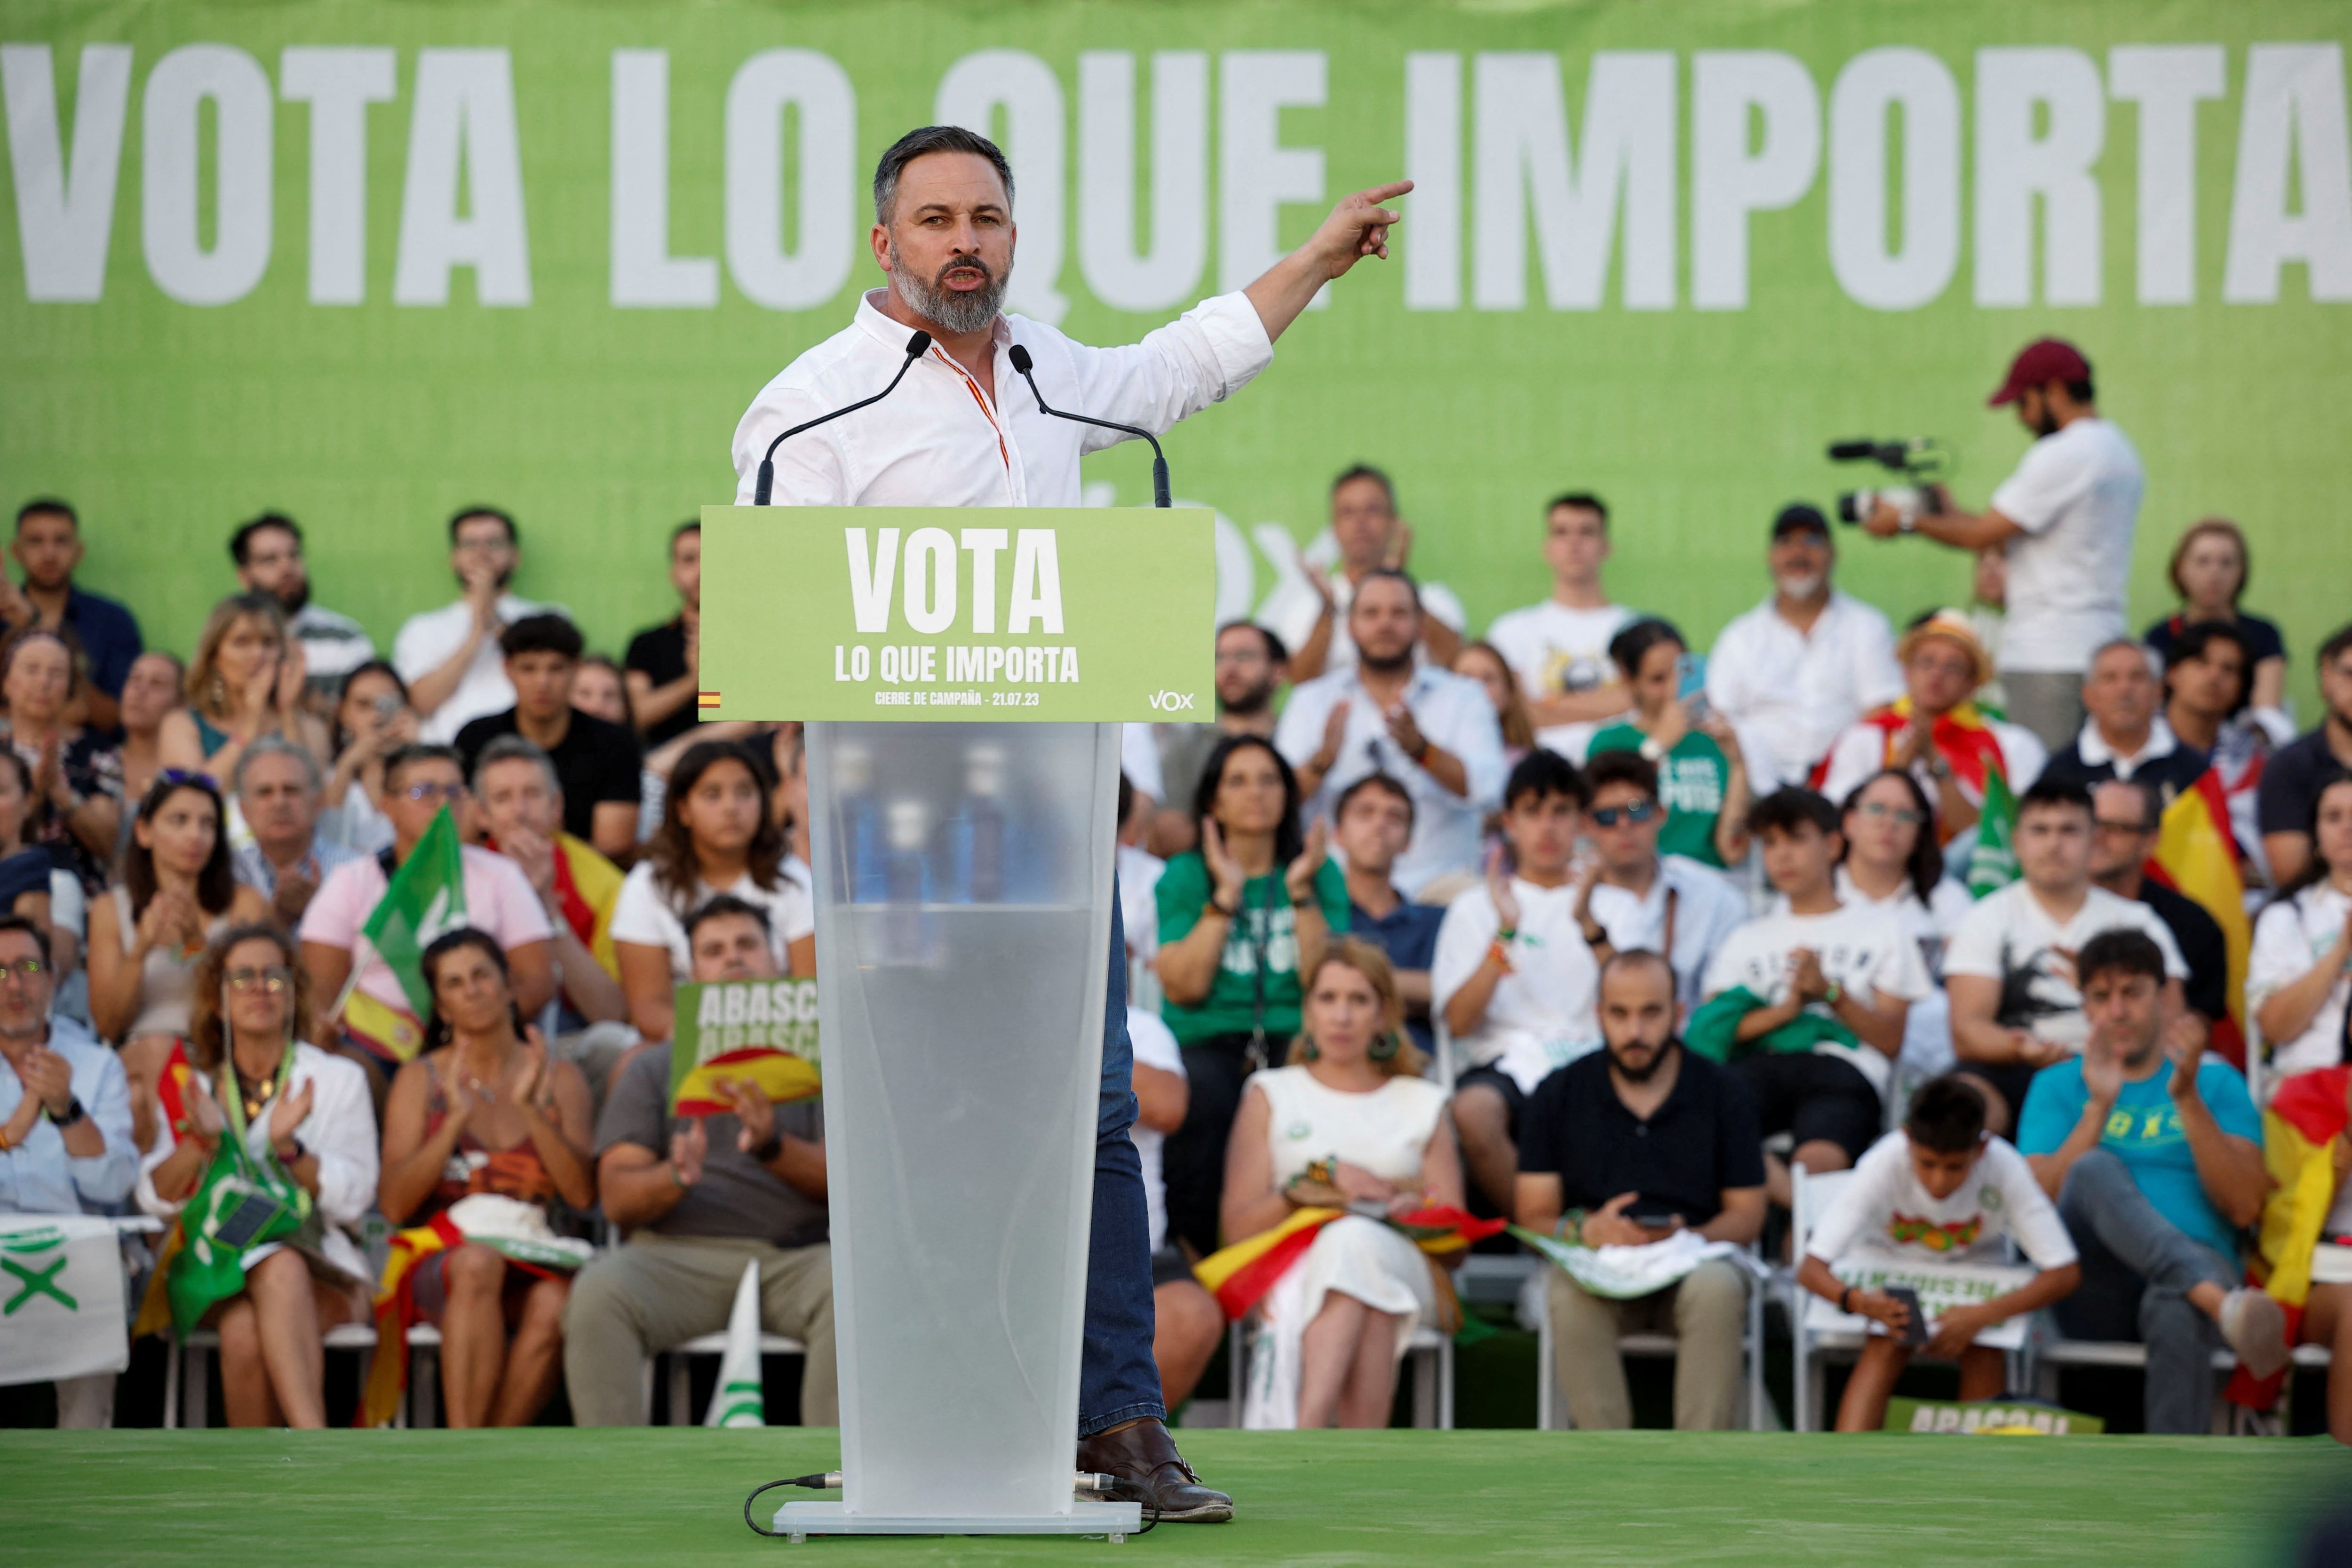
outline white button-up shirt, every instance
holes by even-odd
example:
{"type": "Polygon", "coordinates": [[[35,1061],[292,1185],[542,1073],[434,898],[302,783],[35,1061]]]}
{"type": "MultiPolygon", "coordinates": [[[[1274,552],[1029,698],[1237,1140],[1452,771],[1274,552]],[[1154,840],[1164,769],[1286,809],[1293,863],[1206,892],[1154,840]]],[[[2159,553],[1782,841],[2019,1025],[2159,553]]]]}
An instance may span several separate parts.
{"type": "Polygon", "coordinates": [[[1808,634],[1780,616],[1771,597],[1724,626],[1708,655],[1706,699],[1716,711],[1752,731],[1770,750],[1771,772],[1781,780],[1803,781],[1846,728],[1865,713],[1898,698],[1905,689],[1886,616],[1834,590],[1808,634]]]}
{"type": "MultiPolygon", "coordinates": [[[[1054,408],[1161,432],[1243,387],[1272,361],[1272,343],[1247,296],[1238,292],[1210,299],[1137,344],[1106,349],[1079,344],[1048,325],[1019,316],[999,316],[994,327],[994,399],[935,343],[886,401],[793,437],[776,450],[773,505],[1074,506],[1080,504],[1080,457],[1128,438],[1119,433],[1044,416],[1007,355],[1015,342],[1028,349],[1038,390],[1054,408]]],[[[850,326],[798,357],[760,392],[738,425],[732,444],[740,505],[752,502],[758,468],[771,441],[783,430],[879,393],[902,365],[911,330],[882,313],[876,290],[866,294],[850,326]]]]}
{"type": "MultiPolygon", "coordinates": [[[[458,730],[476,718],[505,711],[516,706],[516,693],[506,675],[499,637],[490,634],[482,639],[454,690],[431,713],[423,716],[417,731],[421,742],[446,744],[452,742],[458,730]]],[[[464,644],[473,627],[474,610],[470,603],[464,599],[409,617],[396,635],[392,661],[404,681],[412,685],[446,662],[464,644]]],[[[524,617],[543,613],[569,614],[561,605],[533,603],[509,594],[501,595],[495,608],[500,626],[509,626],[524,617]]]]}
{"type": "MultiPolygon", "coordinates": [[[[118,1058],[71,1020],[53,1017],[47,1047],[68,1062],[72,1093],[106,1142],[102,1153],[89,1157],[75,1156],[65,1148],[62,1132],[44,1116],[20,1143],[0,1153],[0,1214],[75,1214],[119,1205],[131,1194],[139,1169],[125,1074],[118,1058]]],[[[8,1061],[0,1057],[0,1123],[11,1118],[20,1106],[26,1089],[8,1061]]]]}
{"type": "Polygon", "coordinates": [[[1296,687],[1276,729],[1275,746],[1296,769],[1320,751],[1330,710],[1342,699],[1350,703],[1342,744],[1317,795],[1307,803],[1308,816],[1330,816],[1340,795],[1353,783],[1378,771],[1400,780],[1413,800],[1414,820],[1411,841],[1391,869],[1391,881],[1409,898],[1441,874],[1477,869],[1481,857],[1481,828],[1486,815],[1499,805],[1507,771],[1497,718],[1481,683],[1423,665],[1416,669],[1402,698],[1423,736],[1463,763],[1468,794],[1456,795],[1412,761],[1391,737],[1380,703],[1364,689],[1358,669],[1331,672],[1296,687]]]}

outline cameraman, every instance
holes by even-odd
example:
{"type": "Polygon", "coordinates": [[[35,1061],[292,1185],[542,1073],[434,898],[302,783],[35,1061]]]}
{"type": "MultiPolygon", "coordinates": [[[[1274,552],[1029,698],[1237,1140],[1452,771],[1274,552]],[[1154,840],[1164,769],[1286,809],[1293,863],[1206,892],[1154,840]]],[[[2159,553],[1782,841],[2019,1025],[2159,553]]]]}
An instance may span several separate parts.
{"type": "Polygon", "coordinates": [[[2126,634],[2125,588],[2143,486],[2142,466],[2128,438],[2097,414],[2091,366],[2076,348],[2062,340],[2042,338],[2020,352],[1988,405],[2015,405],[2019,419],[2037,438],[1980,516],[1952,510],[1948,492],[1935,487],[1943,510],[1921,513],[1906,527],[1899,509],[1882,500],[1863,523],[1880,539],[1912,531],[1959,550],[2003,549],[2007,564],[2007,614],[1998,658],[2011,720],[2032,731],[2053,752],[2071,743],[2084,722],[2080,687],[2095,649],[2126,634]]]}

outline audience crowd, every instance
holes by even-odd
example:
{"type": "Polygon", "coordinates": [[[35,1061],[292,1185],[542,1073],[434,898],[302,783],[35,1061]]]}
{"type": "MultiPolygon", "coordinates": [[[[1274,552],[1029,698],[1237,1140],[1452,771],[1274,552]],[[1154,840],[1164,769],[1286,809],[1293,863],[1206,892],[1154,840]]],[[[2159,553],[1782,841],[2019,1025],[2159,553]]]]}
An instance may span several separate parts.
{"type": "MultiPolygon", "coordinates": [[[[2000,1394],[2002,1363],[1976,1336],[2042,1309],[2070,1336],[2146,1342],[2149,1429],[2206,1431],[2219,1346],[2242,1363],[2230,1397],[2266,1408],[2292,1342],[2330,1348],[2329,1429],[2352,1443],[2352,625],[2315,649],[2324,712],[2299,735],[2286,710],[2284,634],[2242,606],[2252,559],[2234,523],[2197,521],[2170,556],[2180,608],[2132,639],[2120,617],[2139,486],[2129,442],[2097,416],[2086,364],[2045,342],[2026,351],[2001,392],[2040,439],[1984,513],[1868,514],[1851,542],[1912,531],[1978,556],[1971,604],[1885,612],[1837,588],[1838,530],[1801,502],[1769,520],[1764,597],[1701,651],[1668,619],[1612,601],[1604,580],[1616,521],[1597,494],[1559,495],[1528,543],[1551,588],[1476,637],[1403,568],[1411,537],[1387,476],[1360,464],[1334,482],[1321,608],[1300,646],[1247,620],[1217,630],[1213,721],[1129,728],[1120,816],[1138,1091],[1168,1403],[1192,1394],[1224,1329],[1191,1266],[1320,1203],[1345,1209],[1255,1308],[1248,1424],[1385,1426],[1407,1342],[1451,1321],[1446,1258],[1412,1245],[1404,1215],[1449,1205],[1660,1276],[1613,1296],[1562,1267],[1528,1300],[1549,1321],[1558,1390],[1579,1427],[1630,1424],[1620,1333],[1676,1336],[1675,1425],[1733,1425],[1754,1257],[1876,1329],[1847,1387],[1840,1427],[1874,1427],[1913,1357],[1958,1362],[1964,1396],[2000,1394]],[[2032,1281],[1917,1326],[1916,1304],[1832,1271],[1857,1254],[1999,1265],[2015,1246],[2032,1281]],[[1827,1210],[1790,1233],[1800,1182],[1852,1170],[1827,1210]],[[2315,1181],[2274,1182],[2290,1129],[2327,1167],[2315,1181]]],[[[369,1318],[381,1271],[362,1244],[487,1194],[519,1205],[531,1231],[603,1243],[574,1274],[467,1242],[432,1255],[402,1287],[439,1334],[442,1408],[450,1426],[528,1424],[561,1387],[580,1424],[646,1421],[644,1358],[721,1327],[745,1261],[761,1263],[763,1327],[806,1345],[802,1417],[835,1419],[824,1153],[819,1110],[733,1085],[730,1114],[674,1118],[667,1052],[677,984],[814,973],[814,922],[800,727],[697,722],[699,527],[667,541],[678,614],[605,658],[562,608],[520,598],[515,521],[483,506],[447,525],[457,599],[408,618],[383,658],[359,623],[314,603],[299,525],[272,512],[230,537],[236,583],[183,658],[145,646],[131,610],[79,584],[82,524],[60,500],[18,511],[0,621],[0,1212],[179,1212],[223,1136],[268,1147],[310,1217],[299,1236],[247,1252],[242,1287],[210,1306],[231,1423],[319,1425],[325,1331],[369,1318]],[[447,852],[463,880],[466,917],[405,972],[367,935],[410,857],[447,852]]],[[[58,1390],[61,1421],[103,1425],[111,1393],[83,1379],[58,1390]]]]}

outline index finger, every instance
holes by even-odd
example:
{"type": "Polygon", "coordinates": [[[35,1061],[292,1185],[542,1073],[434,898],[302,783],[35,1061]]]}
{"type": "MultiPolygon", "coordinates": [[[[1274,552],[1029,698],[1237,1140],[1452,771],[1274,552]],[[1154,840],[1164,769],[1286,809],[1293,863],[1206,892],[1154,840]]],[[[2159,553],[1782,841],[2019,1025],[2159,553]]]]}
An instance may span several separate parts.
{"type": "Polygon", "coordinates": [[[1406,179],[1370,187],[1355,193],[1355,198],[1374,204],[1381,204],[1411,192],[1414,187],[1414,182],[1406,179]]]}

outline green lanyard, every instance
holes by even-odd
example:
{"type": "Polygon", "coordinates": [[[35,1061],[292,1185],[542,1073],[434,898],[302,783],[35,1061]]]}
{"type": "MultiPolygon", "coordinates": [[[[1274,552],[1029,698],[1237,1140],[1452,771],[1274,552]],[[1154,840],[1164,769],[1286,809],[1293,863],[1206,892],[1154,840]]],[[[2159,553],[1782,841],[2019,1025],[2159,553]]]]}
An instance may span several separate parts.
{"type": "MultiPolygon", "coordinates": [[[[232,1137],[239,1148],[246,1148],[247,1133],[241,1084],[231,1045],[224,1050],[223,1065],[228,1080],[228,1092],[218,1098],[232,1137]]],[[[289,1037],[273,1085],[262,1102],[266,1106],[274,1103],[288,1089],[295,1061],[296,1043],[289,1037]]]]}

